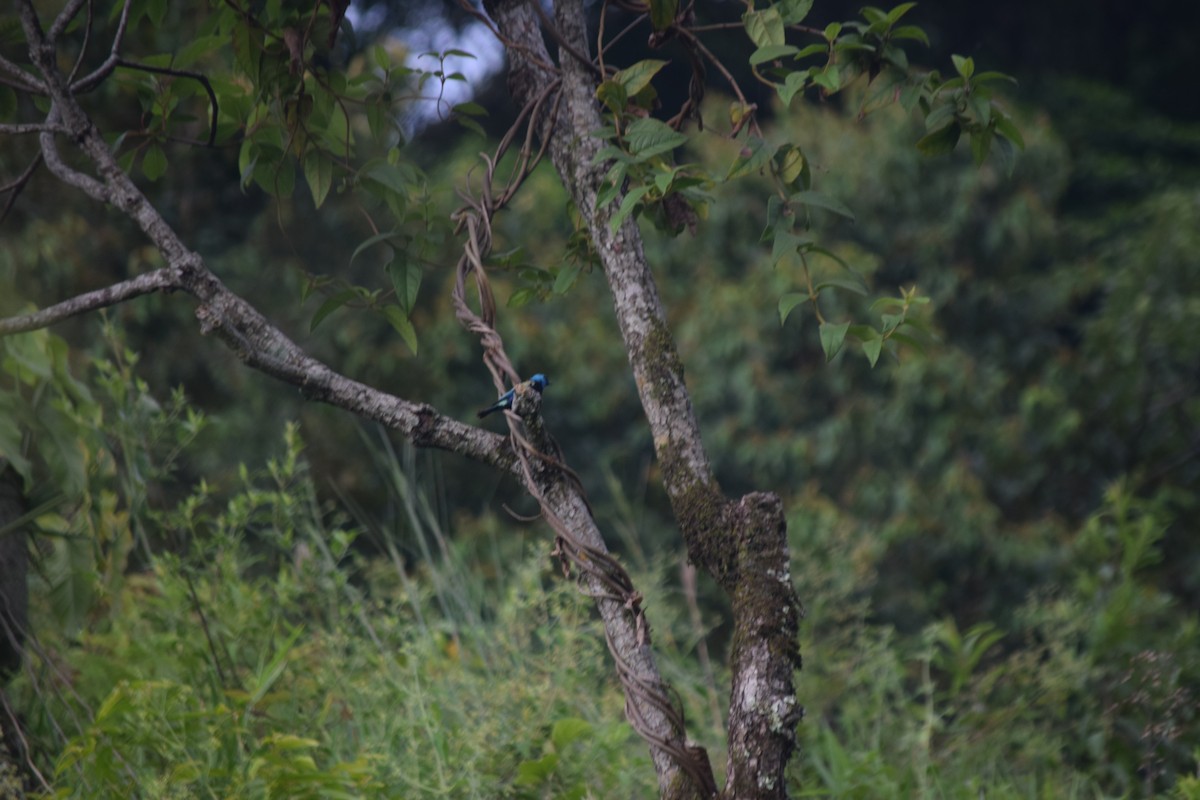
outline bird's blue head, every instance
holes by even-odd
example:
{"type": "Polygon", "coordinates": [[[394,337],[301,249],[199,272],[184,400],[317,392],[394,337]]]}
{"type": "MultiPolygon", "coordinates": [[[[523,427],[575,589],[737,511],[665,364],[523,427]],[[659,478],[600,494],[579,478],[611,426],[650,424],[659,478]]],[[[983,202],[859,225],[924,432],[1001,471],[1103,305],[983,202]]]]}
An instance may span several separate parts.
{"type": "Polygon", "coordinates": [[[530,385],[540,393],[550,384],[549,380],[541,373],[536,373],[530,380],[530,385]]]}

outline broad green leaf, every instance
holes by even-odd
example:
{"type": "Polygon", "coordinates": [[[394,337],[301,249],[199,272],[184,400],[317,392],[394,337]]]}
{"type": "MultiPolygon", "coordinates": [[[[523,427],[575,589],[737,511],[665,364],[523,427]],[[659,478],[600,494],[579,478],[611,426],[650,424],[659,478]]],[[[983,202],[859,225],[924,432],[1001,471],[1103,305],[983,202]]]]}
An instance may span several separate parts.
{"type": "Polygon", "coordinates": [[[886,309],[903,309],[905,301],[901,298],[891,297],[880,297],[873,302],[868,310],[873,313],[886,309]]]}
{"type": "Polygon", "coordinates": [[[842,202],[826,194],[813,190],[805,190],[792,195],[790,199],[794,202],[798,202],[807,206],[815,206],[845,217],[851,220],[855,219],[853,212],[842,202]]]}
{"type": "Polygon", "coordinates": [[[759,47],[785,44],[785,33],[783,20],[778,10],[772,6],[761,10],[745,12],[742,19],[747,34],[754,43],[759,47]]]}
{"type": "Polygon", "coordinates": [[[314,315],[310,323],[310,332],[314,330],[325,318],[351,300],[357,297],[358,293],[352,289],[346,289],[331,296],[320,306],[314,315]]]}
{"type": "Polygon", "coordinates": [[[988,128],[972,131],[970,138],[970,144],[975,165],[980,167],[986,158],[991,148],[992,138],[992,130],[988,128]]]}
{"type": "Polygon", "coordinates": [[[969,79],[972,75],[974,71],[974,63],[973,58],[956,55],[951,55],[951,58],[957,72],[964,79],[969,79]]]}
{"type": "Polygon", "coordinates": [[[813,244],[810,238],[798,235],[786,230],[778,229],[775,234],[772,251],[772,266],[777,266],[785,256],[796,253],[798,248],[813,244]]]}
{"type": "Polygon", "coordinates": [[[559,271],[553,287],[553,292],[560,295],[565,293],[575,284],[582,267],[578,264],[570,264],[562,267],[559,271]]]}
{"type": "MultiPolygon", "coordinates": [[[[598,100],[614,114],[619,114],[623,111],[628,100],[628,95],[623,85],[615,79],[609,79],[602,82],[597,88],[595,93],[598,100]]],[[[614,133],[600,138],[610,138],[614,133]]]]}
{"type": "Polygon", "coordinates": [[[653,187],[644,185],[635,187],[629,190],[623,199],[619,208],[610,221],[610,230],[615,231],[622,223],[633,211],[636,206],[642,199],[653,187]]]}
{"type": "Polygon", "coordinates": [[[618,83],[624,88],[627,97],[637,94],[650,84],[653,78],[668,62],[664,60],[647,59],[638,62],[618,72],[609,79],[618,83]]]}
{"type": "Polygon", "coordinates": [[[850,322],[838,324],[825,323],[820,326],[820,342],[828,362],[840,351],[850,322]]]}
{"type": "Polygon", "coordinates": [[[793,184],[807,172],[807,162],[801,149],[793,145],[784,147],[777,151],[776,158],[779,168],[779,175],[785,184],[793,184]]]}
{"type": "Polygon", "coordinates": [[[818,291],[830,287],[842,288],[860,295],[868,295],[868,288],[864,279],[858,273],[848,269],[846,272],[822,277],[814,287],[818,291]]]}
{"type": "Polygon", "coordinates": [[[998,71],[987,71],[975,74],[972,83],[975,85],[984,85],[988,83],[999,81],[1004,81],[1009,82],[1015,85],[1019,82],[1014,77],[998,71]]]}
{"type": "Polygon", "coordinates": [[[164,152],[158,144],[151,144],[147,149],[142,160],[142,170],[147,179],[151,181],[156,181],[165,174],[167,167],[167,160],[164,152]]]}
{"type": "Polygon", "coordinates": [[[882,338],[877,337],[863,340],[862,339],[861,346],[872,368],[875,366],[881,353],[884,342],[882,338]]]}
{"type": "Polygon", "coordinates": [[[316,208],[320,208],[324,201],[332,185],[333,169],[332,161],[322,153],[318,151],[311,151],[304,160],[304,171],[316,208]]]}
{"type": "Polygon", "coordinates": [[[1024,150],[1025,144],[1021,133],[1009,116],[997,110],[994,115],[996,132],[1020,149],[1024,150]]]}
{"type": "Polygon", "coordinates": [[[643,159],[675,149],[688,141],[688,137],[656,119],[647,117],[636,120],[626,129],[626,139],[632,152],[643,159]]]}
{"type": "Polygon", "coordinates": [[[836,22],[828,24],[824,30],[824,37],[827,41],[832,42],[839,36],[843,27],[842,23],[836,22]]]}
{"type": "Polygon", "coordinates": [[[775,6],[780,12],[783,21],[785,25],[795,25],[803,21],[811,10],[815,0],[781,0],[775,6]]]}
{"type": "Polygon", "coordinates": [[[416,332],[407,314],[399,306],[389,305],[384,308],[384,313],[390,323],[399,334],[414,355],[418,354],[418,342],[416,332]]]}
{"type": "Polygon", "coordinates": [[[419,265],[411,262],[401,253],[397,252],[387,267],[387,271],[392,283],[398,303],[403,311],[407,314],[411,314],[415,305],[422,279],[422,271],[419,265]]]}
{"type": "Polygon", "coordinates": [[[758,48],[751,55],[749,61],[750,65],[757,65],[765,62],[777,60],[799,52],[799,48],[791,45],[770,45],[758,48]]]}
{"type": "Polygon", "coordinates": [[[830,64],[823,69],[816,71],[810,76],[813,83],[823,88],[829,93],[833,93],[839,90],[841,83],[840,70],[836,64],[830,64]]]}
{"type": "Polygon", "coordinates": [[[728,171],[726,180],[730,180],[757,172],[772,158],[773,151],[767,147],[765,141],[757,137],[749,137],[728,171]]]}
{"type": "Polygon", "coordinates": [[[894,40],[899,39],[915,40],[923,43],[926,47],[930,46],[928,36],[924,30],[918,26],[907,25],[897,27],[891,31],[890,37],[894,40]]]}
{"type": "Polygon", "coordinates": [[[537,786],[544,782],[554,771],[560,758],[554,753],[548,753],[540,759],[523,761],[518,764],[516,777],[514,783],[520,786],[537,786]]]}
{"type": "Polygon", "coordinates": [[[649,0],[650,10],[650,17],[653,29],[656,31],[662,31],[668,28],[674,21],[678,11],[678,0],[649,0]]]}
{"type": "Polygon", "coordinates": [[[805,302],[809,299],[807,293],[801,292],[790,292],[781,296],[778,302],[778,311],[780,319],[780,324],[783,325],[790,314],[798,305],[805,302]]]}
{"type": "Polygon", "coordinates": [[[887,13],[886,19],[889,25],[893,25],[905,14],[918,4],[915,2],[907,2],[897,6],[887,13]]]}
{"type": "Polygon", "coordinates": [[[407,236],[401,232],[397,231],[386,231],[375,235],[360,243],[353,253],[349,262],[350,266],[360,254],[378,243],[393,240],[401,242],[407,241],[407,236]]]}
{"type": "Polygon", "coordinates": [[[957,123],[952,122],[944,127],[925,136],[917,142],[917,150],[926,156],[940,155],[952,152],[957,144],[961,131],[957,123]]]}
{"type": "Polygon", "coordinates": [[[790,72],[786,77],[783,84],[775,84],[776,90],[785,106],[789,105],[796,94],[802,91],[806,86],[808,80],[806,72],[790,72]]]}

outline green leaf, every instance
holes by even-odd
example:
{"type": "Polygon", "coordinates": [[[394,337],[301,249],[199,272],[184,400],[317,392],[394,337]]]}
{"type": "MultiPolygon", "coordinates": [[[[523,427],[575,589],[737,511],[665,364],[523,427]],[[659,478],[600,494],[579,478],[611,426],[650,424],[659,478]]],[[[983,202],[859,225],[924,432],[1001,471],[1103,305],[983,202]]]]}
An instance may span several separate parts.
{"type": "Polygon", "coordinates": [[[409,261],[402,253],[396,252],[392,260],[387,267],[387,272],[391,280],[399,305],[406,314],[411,314],[414,308],[423,276],[420,266],[409,261]]]}
{"type": "Polygon", "coordinates": [[[808,80],[806,72],[790,72],[786,77],[783,84],[775,84],[776,90],[785,106],[789,105],[796,94],[802,91],[806,87],[808,80]]]}
{"type": "Polygon", "coordinates": [[[632,152],[643,160],[655,155],[675,149],[688,141],[688,136],[674,130],[666,124],[654,118],[647,117],[636,120],[627,128],[626,139],[632,152]]]}
{"type": "Polygon", "coordinates": [[[785,33],[783,20],[778,10],[773,6],[762,10],[745,12],[742,19],[747,34],[754,43],[759,47],[785,44],[785,33]]]}
{"type": "Polygon", "coordinates": [[[418,354],[418,342],[416,332],[408,316],[403,309],[395,305],[387,305],[384,309],[384,314],[392,326],[399,334],[414,355],[418,354]]]}
{"type": "Polygon", "coordinates": [[[757,65],[765,62],[777,60],[799,52],[799,48],[791,45],[770,45],[758,48],[751,55],[749,61],[750,65],[757,65]]]}
{"type": "Polygon", "coordinates": [[[998,110],[994,112],[994,117],[996,132],[1006,139],[1021,150],[1025,150],[1025,145],[1023,137],[1019,130],[1009,116],[998,110]]]}
{"type": "Polygon", "coordinates": [[[901,298],[891,297],[880,297],[873,302],[869,308],[870,312],[874,313],[886,309],[903,309],[905,301],[901,298]]]}
{"type": "Polygon", "coordinates": [[[632,96],[637,94],[650,84],[653,78],[668,62],[664,60],[652,59],[647,59],[638,62],[616,73],[610,80],[617,82],[625,91],[627,96],[632,96]]]}
{"type": "Polygon", "coordinates": [[[986,71],[975,75],[974,74],[973,85],[980,86],[993,82],[1002,81],[1008,82],[1015,85],[1019,82],[1014,77],[998,71],[986,71]]]}
{"type": "Polygon", "coordinates": [[[863,350],[872,368],[875,366],[879,358],[884,343],[882,338],[877,337],[863,340],[861,344],[863,350]]]}
{"type": "Polygon", "coordinates": [[[554,294],[565,294],[575,283],[581,270],[581,265],[577,264],[569,264],[560,269],[554,283],[553,290],[554,294]]]}
{"type": "Polygon", "coordinates": [[[333,169],[332,161],[322,153],[313,150],[306,157],[304,163],[304,173],[314,201],[315,207],[319,209],[323,203],[332,185],[333,169]]]}
{"type": "Polygon", "coordinates": [[[540,759],[523,761],[518,764],[517,775],[514,783],[520,786],[538,786],[548,778],[554,771],[559,759],[558,755],[554,753],[548,753],[540,759]]]}
{"type": "Polygon", "coordinates": [[[352,265],[356,258],[363,252],[381,242],[394,240],[402,242],[408,241],[406,235],[398,231],[386,231],[375,235],[360,243],[353,253],[348,265],[352,265]]]}
{"type": "Polygon", "coordinates": [[[850,324],[850,322],[838,324],[825,323],[820,325],[820,339],[822,347],[828,362],[839,352],[850,324]]]}
{"type": "Polygon", "coordinates": [[[843,203],[835,198],[820,192],[812,190],[805,190],[792,195],[790,199],[807,206],[815,206],[845,217],[851,220],[855,219],[853,212],[843,203]]]}
{"type": "MultiPolygon", "coordinates": [[[[628,96],[624,86],[614,79],[609,79],[602,82],[597,88],[595,93],[598,100],[614,114],[620,114],[624,109],[628,100],[628,96]]],[[[601,138],[610,138],[608,135],[601,138]]]]}
{"type": "Polygon", "coordinates": [[[907,2],[897,6],[887,13],[886,21],[889,23],[889,27],[893,25],[905,14],[918,4],[915,2],[907,2]]]}
{"type": "Polygon", "coordinates": [[[795,25],[803,21],[811,10],[815,0],[780,0],[775,7],[779,9],[783,21],[785,25],[795,25]]]}
{"type": "Polygon", "coordinates": [[[358,296],[358,293],[352,289],[346,289],[331,296],[320,306],[314,315],[310,323],[310,332],[314,330],[324,319],[351,300],[358,296]]]}
{"type": "Polygon", "coordinates": [[[739,152],[726,176],[726,180],[730,180],[757,172],[772,158],[773,151],[767,147],[765,141],[757,137],[752,136],[747,139],[746,144],[739,152]]]}
{"type": "Polygon", "coordinates": [[[944,127],[926,135],[916,143],[917,148],[923,155],[930,156],[946,154],[953,151],[958,141],[961,131],[960,127],[955,121],[944,127]]]}
{"type": "Polygon", "coordinates": [[[772,250],[772,267],[777,266],[784,257],[790,254],[794,254],[798,248],[812,244],[812,239],[795,234],[787,230],[776,229],[772,250]]]}
{"type": "Polygon", "coordinates": [[[147,149],[142,160],[142,170],[145,177],[151,181],[156,181],[165,174],[167,167],[167,160],[164,152],[158,144],[151,144],[147,149]]]}
{"type": "Polygon", "coordinates": [[[615,231],[621,224],[633,211],[636,206],[647,193],[652,190],[653,186],[639,186],[631,188],[623,199],[619,208],[610,221],[610,230],[615,231]]]}
{"type": "Polygon", "coordinates": [[[969,79],[974,72],[974,63],[973,58],[956,55],[951,55],[951,58],[957,72],[964,79],[969,79]]]}
{"type": "Polygon", "coordinates": [[[783,325],[790,314],[798,305],[805,302],[809,299],[807,293],[801,292],[790,292],[781,296],[778,302],[778,311],[780,318],[780,324],[783,325]]]}
{"type": "Polygon", "coordinates": [[[650,0],[650,17],[653,29],[656,31],[662,31],[668,28],[675,20],[678,10],[678,0],[650,0]]]}
{"type": "Polygon", "coordinates": [[[991,128],[984,128],[983,129],[972,131],[970,138],[970,143],[974,162],[977,167],[981,165],[987,157],[990,150],[993,136],[991,128]]]}
{"type": "Polygon", "coordinates": [[[593,726],[585,720],[577,718],[563,718],[554,723],[551,734],[551,740],[557,750],[561,750],[573,742],[592,735],[593,726]]]}
{"type": "Polygon", "coordinates": [[[820,281],[814,286],[815,290],[819,291],[825,288],[832,287],[842,288],[857,294],[864,295],[868,294],[868,288],[864,279],[858,273],[848,269],[847,272],[822,277],[820,281]]]}
{"type": "Polygon", "coordinates": [[[779,176],[784,183],[790,185],[795,183],[806,175],[808,171],[808,165],[802,150],[798,146],[789,145],[780,148],[776,153],[776,162],[779,168],[779,176]]]}
{"type": "Polygon", "coordinates": [[[906,25],[897,27],[891,31],[890,37],[894,40],[900,39],[921,41],[927,48],[931,45],[928,36],[924,30],[918,26],[906,25]]]}
{"type": "Polygon", "coordinates": [[[828,24],[824,30],[824,38],[829,42],[833,42],[840,34],[843,27],[842,23],[836,22],[828,24]]]}

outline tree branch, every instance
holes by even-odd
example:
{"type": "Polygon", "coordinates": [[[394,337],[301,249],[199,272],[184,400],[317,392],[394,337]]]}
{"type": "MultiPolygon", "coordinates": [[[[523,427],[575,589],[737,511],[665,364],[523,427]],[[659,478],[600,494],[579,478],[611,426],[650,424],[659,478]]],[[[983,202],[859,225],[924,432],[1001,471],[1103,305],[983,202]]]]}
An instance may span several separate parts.
{"type": "Polygon", "coordinates": [[[127,27],[132,0],[125,0],[119,20],[117,30],[114,36],[109,55],[102,64],[90,73],[77,81],[71,82],[70,89],[73,94],[85,93],[92,90],[111,74],[120,61],[119,53],[127,27]]]}
{"type": "Polygon", "coordinates": [[[6,123],[0,123],[0,134],[19,135],[48,132],[53,133],[67,133],[66,128],[61,125],[48,122],[41,123],[18,123],[14,124],[6,123]]]}
{"type": "Polygon", "coordinates": [[[29,314],[0,319],[0,337],[41,329],[77,315],[114,305],[136,297],[158,291],[176,289],[170,270],[164,268],[91,292],[86,293],[29,314]]]}
{"type": "Polygon", "coordinates": [[[49,31],[46,38],[47,44],[54,45],[70,23],[83,7],[87,0],[70,0],[56,18],[49,31]]]}

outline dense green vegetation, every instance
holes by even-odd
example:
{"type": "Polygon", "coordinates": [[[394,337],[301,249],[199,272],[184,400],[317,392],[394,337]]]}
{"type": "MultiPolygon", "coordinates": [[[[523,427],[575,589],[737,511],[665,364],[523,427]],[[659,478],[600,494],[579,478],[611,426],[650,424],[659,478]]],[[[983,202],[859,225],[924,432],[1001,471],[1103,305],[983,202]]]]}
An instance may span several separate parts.
{"type": "MultiPolygon", "coordinates": [[[[1095,83],[1060,81],[1045,109],[1012,98],[1027,146],[1009,177],[991,161],[976,169],[965,143],[951,159],[927,160],[912,147],[924,129],[898,107],[857,120],[854,103],[811,103],[771,121],[782,135],[804,139],[820,190],[849,204],[856,220],[815,213],[822,244],[864,273],[877,296],[919,286],[926,338],[871,367],[851,346],[827,365],[814,321],[802,304],[780,321],[779,298],[798,287],[798,270],[760,243],[768,192],[752,180],[726,186],[693,236],[650,235],[649,247],[718,476],[729,492],[769,486],[787,503],[793,579],[804,602],[801,750],[792,767],[796,795],[843,797],[1200,797],[1200,552],[1195,545],[1200,479],[1200,357],[1192,339],[1200,317],[1200,130],[1154,116],[1125,94],[1095,83]]],[[[639,797],[655,791],[646,749],[622,721],[622,701],[594,615],[553,564],[544,526],[508,516],[529,508],[515,487],[455,458],[397,448],[384,435],[272,385],[196,335],[176,298],[155,296],[61,329],[0,340],[0,446],[30,459],[37,533],[29,664],[8,689],[48,796],[245,797],[639,797]]],[[[543,411],[645,595],[663,668],[683,700],[695,739],[717,746],[725,703],[723,600],[704,580],[691,590],[600,275],[584,268],[570,287],[501,314],[510,354],[524,368],[553,376],[543,411]]],[[[179,220],[227,281],[303,332],[319,301],[299,302],[311,274],[340,272],[363,229],[350,202],[331,201],[318,212],[302,190],[283,204],[237,192],[237,151],[221,152],[219,170],[180,147],[157,197],[179,220]]],[[[424,251],[416,356],[382,316],[336,311],[305,344],[355,378],[429,401],[464,418],[491,398],[474,343],[446,312],[456,241],[424,251]]],[[[155,263],[126,226],[71,198],[47,212],[48,183],[18,204],[0,247],[0,285],[42,300],[155,263]]],[[[496,272],[502,299],[555,282],[574,228],[550,173],[534,175],[496,232],[513,251],[496,272]]],[[[475,137],[444,147],[436,134],[413,143],[428,172],[414,221],[445,220],[482,143],[475,137]]],[[[870,299],[838,291],[822,309],[829,318],[870,318],[870,299]]],[[[737,146],[708,141],[688,154],[699,163],[727,164],[737,146]]],[[[364,258],[344,272],[363,282],[376,277],[364,258]]]]}

